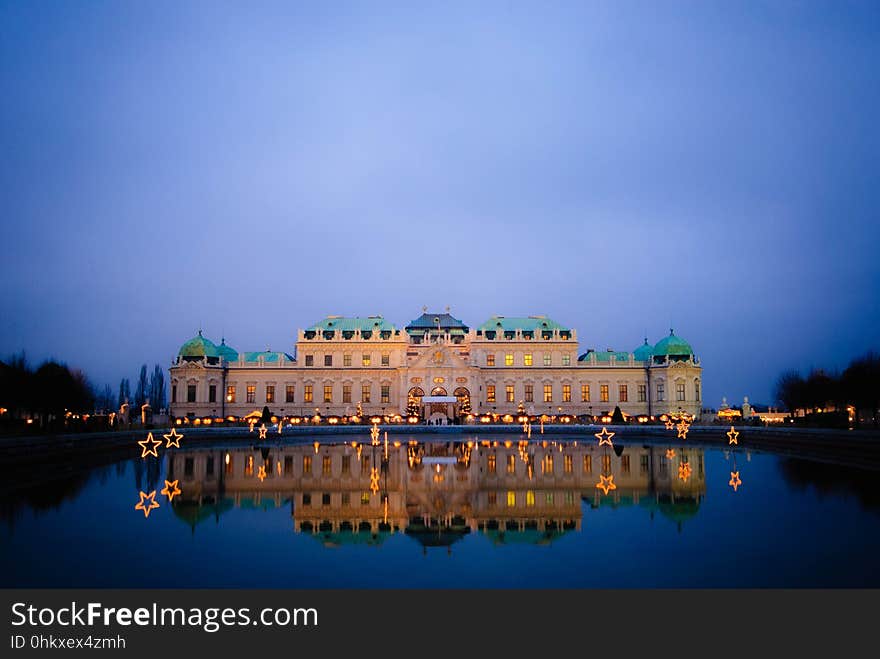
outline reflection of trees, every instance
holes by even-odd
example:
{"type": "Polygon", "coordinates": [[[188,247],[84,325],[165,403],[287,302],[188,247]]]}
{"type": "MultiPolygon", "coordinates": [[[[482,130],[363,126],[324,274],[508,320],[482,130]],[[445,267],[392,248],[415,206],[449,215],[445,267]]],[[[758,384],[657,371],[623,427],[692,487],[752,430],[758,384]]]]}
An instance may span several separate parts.
{"type": "Polygon", "coordinates": [[[832,496],[855,497],[864,509],[874,512],[880,512],[880,488],[878,488],[878,472],[845,466],[815,462],[793,458],[780,459],[780,470],[787,484],[800,491],[814,487],[820,496],[832,496]]]}

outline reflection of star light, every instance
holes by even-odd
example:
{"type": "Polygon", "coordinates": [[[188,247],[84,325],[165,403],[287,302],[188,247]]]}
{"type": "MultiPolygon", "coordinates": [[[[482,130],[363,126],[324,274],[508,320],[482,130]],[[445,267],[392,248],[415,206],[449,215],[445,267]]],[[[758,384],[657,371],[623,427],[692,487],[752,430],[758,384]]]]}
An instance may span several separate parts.
{"type": "Polygon", "coordinates": [[[258,430],[259,432],[259,439],[266,439],[267,431],[265,424],[262,424],[258,430]]]}
{"type": "Polygon", "coordinates": [[[593,435],[599,439],[599,446],[606,445],[613,446],[611,439],[615,434],[615,433],[607,431],[607,428],[603,427],[601,433],[596,433],[593,435]]]}
{"type": "Polygon", "coordinates": [[[255,421],[252,421],[248,423],[249,428],[249,432],[253,432],[255,425],[255,421]]]}
{"type": "Polygon", "coordinates": [[[258,469],[258,474],[257,476],[261,482],[263,482],[267,476],[265,465],[260,465],[258,469]]]}
{"type": "Polygon", "coordinates": [[[600,475],[600,482],[596,484],[596,488],[602,490],[605,495],[607,495],[609,491],[618,489],[616,485],[613,481],[613,475],[600,475]]]}
{"type": "Polygon", "coordinates": [[[686,439],[688,434],[689,426],[683,419],[676,428],[678,432],[677,437],[682,439],[686,439]]]}
{"type": "Polygon", "coordinates": [[[143,510],[145,518],[148,518],[151,510],[155,509],[160,507],[158,503],[155,501],[156,491],[154,490],[148,495],[142,491],[139,492],[140,500],[135,506],[135,510],[143,510]]]}
{"type": "Polygon", "coordinates": [[[161,445],[161,441],[154,439],[152,433],[150,432],[145,440],[137,442],[142,448],[142,458],[152,455],[158,458],[157,447],[161,445]],[[153,444],[149,449],[147,444],[153,444]]]}
{"type": "Polygon", "coordinates": [[[379,439],[380,433],[379,429],[378,424],[374,424],[371,429],[371,441],[372,445],[379,445],[379,439]]]}
{"type": "Polygon", "coordinates": [[[165,479],[165,486],[160,493],[168,497],[168,501],[171,502],[174,496],[182,493],[178,486],[179,480],[169,481],[165,479]]]}
{"type": "Polygon", "coordinates": [[[182,439],[183,435],[179,433],[177,433],[176,428],[172,427],[171,432],[162,436],[167,440],[166,448],[175,447],[180,448],[179,443],[180,439],[182,439]]]}
{"type": "Polygon", "coordinates": [[[667,449],[666,454],[666,458],[670,460],[674,458],[676,454],[674,450],[674,449],[669,448],[671,449],[667,449]]]}
{"type": "Polygon", "coordinates": [[[739,470],[734,472],[730,472],[731,478],[728,484],[733,488],[734,492],[736,492],[738,487],[742,484],[739,474],[739,470]]]}
{"type": "Polygon", "coordinates": [[[279,419],[278,422],[278,434],[282,434],[283,424],[283,419],[279,419]]]}
{"type": "Polygon", "coordinates": [[[375,494],[379,491],[379,475],[377,467],[372,467],[370,477],[370,491],[375,494]]]}
{"type": "Polygon", "coordinates": [[[691,467],[689,463],[683,463],[679,465],[678,473],[679,479],[686,482],[691,475],[692,471],[691,467]]]}
{"type": "Polygon", "coordinates": [[[730,431],[726,433],[729,439],[729,444],[738,444],[738,438],[739,432],[735,430],[734,426],[731,426],[730,431]]]}

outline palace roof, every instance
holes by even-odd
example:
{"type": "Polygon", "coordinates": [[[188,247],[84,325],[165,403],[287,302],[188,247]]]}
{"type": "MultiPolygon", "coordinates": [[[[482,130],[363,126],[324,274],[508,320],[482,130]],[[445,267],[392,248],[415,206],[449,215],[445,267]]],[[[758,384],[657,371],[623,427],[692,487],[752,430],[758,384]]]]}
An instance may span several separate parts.
{"type": "Polygon", "coordinates": [[[347,317],[335,316],[328,316],[309,328],[305,331],[333,331],[337,330],[342,331],[392,331],[395,329],[394,325],[387,321],[380,315],[364,317],[347,317]]]}
{"type": "Polygon", "coordinates": [[[690,344],[681,338],[674,335],[674,331],[670,328],[670,335],[662,339],[654,346],[653,353],[655,357],[672,356],[693,356],[694,352],[690,344]]]}
{"type": "Polygon", "coordinates": [[[457,329],[467,333],[468,327],[460,320],[455,318],[448,313],[429,313],[425,312],[420,316],[409,323],[405,329],[409,332],[413,330],[435,330],[439,328],[442,330],[448,330],[457,329]]]}
{"type": "Polygon", "coordinates": [[[545,316],[541,315],[522,317],[508,317],[495,315],[476,328],[482,331],[513,331],[517,330],[528,331],[550,331],[555,330],[568,331],[568,328],[545,316]]]}

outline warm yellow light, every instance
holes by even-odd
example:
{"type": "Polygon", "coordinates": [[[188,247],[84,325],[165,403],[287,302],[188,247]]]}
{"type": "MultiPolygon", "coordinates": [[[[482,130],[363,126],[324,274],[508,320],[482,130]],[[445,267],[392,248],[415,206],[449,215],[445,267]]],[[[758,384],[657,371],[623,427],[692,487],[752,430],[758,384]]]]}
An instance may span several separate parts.
{"type": "Polygon", "coordinates": [[[154,489],[149,495],[140,490],[139,494],[140,500],[135,506],[135,510],[139,510],[143,511],[145,518],[148,518],[151,510],[161,507],[155,500],[156,492],[154,489]]]}
{"type": "Polygon", "coordinates": [[[594,435],[599,441],[599,446],[606,445],[613,446],[611,439],[616,433],[611,432],[610,433],[604,425],[600,433],[595,433],[594,435]]]}
{"type": "Polygon", "coordinates": [[[729,439],[729,445],[738,444],[738,438],[739,432],[735,430],[735,426],[731,426],[731,430],[726,433],[729,439]]]}
{"type": "Polygon", "coordinates": [[[600,482],[596,484],[596,488],[602,490],[605,495],[607,495],[609,491],[618,489],[616,485],[613,481],[613,475],[609,474],[608,476],[600,475],[600,482]]]}
{"type": "Polygon", "coordinates": [[[260,465],[258,469],[258,474],[257,476],[261,482],[263,482],[267,476],[265,465],[260,465]]]}
{"type": "Polygon", "coordinates": [[[142,459],[150,455],[158,458],[157,447],[161,445],[161,441],[154,439],[151,432],[150,432],[145,440],[136,442],[142,447],[142,459]],[[148,444],[152,445],[148,448],[148,444]]]}
{"type": "Polygon", "coordinates": [[[735,493],[742,482],[740,478],[739,471],[730,472],[731,478],[728,484],[734,489],[735,493]]]}
{"type": "Polygon", "coordinates": [[[227,452],[225,456],[225,464],[228,465],[230,464],[231,457],[229,453],[227,452]]]}
{"type": "Polygon", "coordinates": [[[259,439],[266,439],[267,431],[265,424],[261,424],[260,428],[258,429],[259,435],[259,439]]]}
{"type": "Polygon", "coordinates": [[[313,444],[315,454],[317,454],[319,451],[320,443],[317,441],[316,440],[313,444]]]}
{"type": "Polygon", "coordinates": [[[165,486],[161,491],[160,494],[167,496],[169,503],[172,501],[174,496],[181,494],[181,490],[178,486],[179,480],[170,481],[164,480],[165,486]]]}
{"type": "Polygon", "coordinates": [[[166,448],[171,448],[172,446],[180,448],[179,441],[183,438],[183,434],[177,433],[176,429],[172,428],[170,433],[162,435],[167,441],[166,448]]]}
{"type": "Polygon", "coordinates": [[[692,473],[692,469],[689,463],[685,462],[680,464],[678,470],[678,478],[684,482],[688,480],[692,473]]]}
{"type": "Polygon", "coordinates": [[[674,458],[676,454],[674,450],[670,448],[666,450],[666,458],[670,460],[674,458]]]}

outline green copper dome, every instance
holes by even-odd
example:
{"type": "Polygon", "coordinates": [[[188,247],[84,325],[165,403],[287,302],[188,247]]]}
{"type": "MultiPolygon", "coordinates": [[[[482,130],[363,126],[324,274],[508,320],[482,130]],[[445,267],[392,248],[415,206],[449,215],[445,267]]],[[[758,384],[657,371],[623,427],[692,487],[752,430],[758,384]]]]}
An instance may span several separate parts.
{"type": "Polygon", "coordinates": [[[694,353],[691,345],[682,339],[674,335],[674,331],[670,329],[670,335],[662,339],[654,346],[653,353],[655,357],[672,356],[684,356],[686,357],[693,356],[694,353]]]}
{"type": "Polygon", "coordinates": [[[197,336],[191,339],[182,345],[179,352],[180,357],[202,358],[203,357],[219,357],[218,347],[212,341],[202,336],[201,329],[197,336]]]}
{"type": "Polygon", "coordinates": [[[225,344],[225,338],[223,338],[220,345],[215,347],[219,356],[225,359],[227,362],[236,361],[238,360],[238,352],[229,346],[225,344]]]}
{"type": "Polygon", "coordinates": [[[648,342],[646,337],[644,344],[633,350],[633,355],[635,360],[640,361],[649,361],[652,357],[654,353],[654,349],[648,342]]]}

